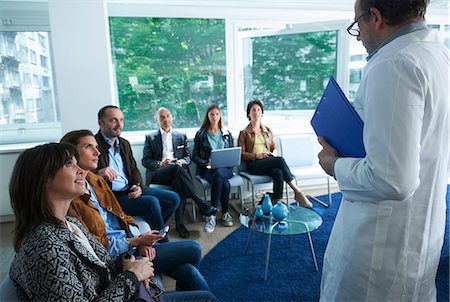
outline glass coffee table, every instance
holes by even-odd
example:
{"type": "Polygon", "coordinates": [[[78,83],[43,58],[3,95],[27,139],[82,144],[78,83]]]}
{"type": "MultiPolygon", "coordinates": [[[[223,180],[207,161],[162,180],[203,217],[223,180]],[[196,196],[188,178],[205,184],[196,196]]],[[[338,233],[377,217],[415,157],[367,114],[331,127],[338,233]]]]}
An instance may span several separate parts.
{"type": "Polygon", "coordinates": [[[271,216],[267,216],[265,215],[259,218],[255,216],[253,212],[245,215],[243,214],[240,215],[240,223],[249,229],[249,234],[246,246],[245,253],[247,253],[253,232],[256,232],[264,234],[268,236],[266,251],[265,271],[264,280],[267,280],[268,268],[270,255],[271,241],[271,235],[282,236],[289,236],[289,246],[291,246],[292,235],[307,234],[314,265],[316,271],[318,271],[318,267],[314,248],[310,232],[319,228],[323,221],[321,216],[313,210],[299,206],[293,205],[288,205],[289,213],[287,217],[284,221],[277,221],[271,216]]]}

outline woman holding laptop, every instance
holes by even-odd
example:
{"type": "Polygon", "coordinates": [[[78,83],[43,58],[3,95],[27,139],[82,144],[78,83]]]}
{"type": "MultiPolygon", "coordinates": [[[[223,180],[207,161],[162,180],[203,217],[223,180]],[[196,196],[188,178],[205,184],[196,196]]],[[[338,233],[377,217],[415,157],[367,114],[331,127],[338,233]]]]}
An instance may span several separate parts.
{"type": "Polygon", "coordinates": [[[261,120],[264,112],[263,105],[260,100],[252,100],[247,106],[247,116],[250,122],[246,128],[239,133],[238,144],[242,149],[242,161],[246,163],[248,172],[257,175],[270,175],[273,179],[274,202],[282,199],[283,187],[283,181],[286,181],[290,187],[295,191],[295,199],[302,207],[310,208],[313,206],[297,185],[293,176],[283,157],[274,156],[273,152],[275,148],[275,142],[273,134],[269,127],[262,125],[261,120]]]}
{"type": "MultiPolygon", "coordinates": [[[[233,176],[233,167],[226,167],[211,169],[210,160],[211,150],[229,148],[234,146],[233,142],[233,138],[230,132],[223,127],[221,111],[217,105],[212,105],[208,107],[202,124],[194,139],[194,146],[192,158],[197,167],[196,174],[199,175],[211,184],[211,206],[216,207],[220,200],[222,212],[222,224],[225,226],[233,226],[233,219],[229,212],[229,203],[230,185],[228,180],[233,176]]],[[[214,231],[216,224],[216,216],[212,215],[207,217],[204,229],[206,232],[211,233],[214,231]]]]}

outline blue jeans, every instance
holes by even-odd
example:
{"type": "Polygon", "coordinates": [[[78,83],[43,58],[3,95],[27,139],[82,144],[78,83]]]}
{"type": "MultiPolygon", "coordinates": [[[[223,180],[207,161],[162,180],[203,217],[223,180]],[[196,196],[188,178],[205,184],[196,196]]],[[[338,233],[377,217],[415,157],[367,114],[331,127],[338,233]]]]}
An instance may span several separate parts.
{"type": "Polygon", "coordinates": [[[212,293],[208,291],[203,291],[196,290],[192,291],[183,291],[167,292],[162,294],[160,298],[162,302],[204,302],[217,301],[217,299],[212,293]]]}
{"type": "Polygon", "coordinates": [[[229,196],[231,188],[230,184],[228,180],[233,177],[233,167],[229,168],[219,168],[211,170],[207,169],[200,175],[211,184],[211,205],[217,208],[219,201],[221,202],[222,213],[228,212],[229,196]]]}
{"type": "Polygon", "coordinates": [[[201,246],[196,242],[190,240],[181,241],[160,243],[156,243],[154,246],[156,250],[156,257],[153,262],[155,274],[163,273],[176,281],[176,288],[180,290],[203,290],[210,291],[209,286],[204,278],[198,270],[201,259],[201,246]]]}
{"type": "MultiPolygon", "coordinates": [[[[124,212],[129,215],[134,216],[142,216],[152,229],[159,230],[164,227],[170,217],[178,207],[180,203],[180,198],[175,192],[167,190],[152,188],[144,188],[143,193],[138,199],[128,199],[127,193],[119,194],[115,194],[124,212]]],[[[167,235],[162,241],[167,241],[167,235]]]]}

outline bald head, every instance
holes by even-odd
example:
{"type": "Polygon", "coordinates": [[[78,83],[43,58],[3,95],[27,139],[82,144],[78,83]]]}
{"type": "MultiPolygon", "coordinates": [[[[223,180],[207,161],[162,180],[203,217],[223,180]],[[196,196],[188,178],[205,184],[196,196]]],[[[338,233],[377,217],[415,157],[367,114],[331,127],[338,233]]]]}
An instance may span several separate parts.
{"type": "Polygon", "coordinates": [[[159,108],[156,114],[156,120],[160,126],[165,132],[169,132],[171,130],[172,126],[173,117],[172,116],[170,110],[164,107],[160,107],[162,108],[159,108]]]}

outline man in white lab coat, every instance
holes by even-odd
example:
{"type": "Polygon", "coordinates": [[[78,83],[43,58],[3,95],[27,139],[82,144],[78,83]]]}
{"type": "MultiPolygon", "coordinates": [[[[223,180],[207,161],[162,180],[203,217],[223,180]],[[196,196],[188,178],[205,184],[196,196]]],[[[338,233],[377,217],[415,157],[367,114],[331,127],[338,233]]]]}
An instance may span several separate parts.
{"type": "Polygon", "coordinates": [[[365,124],[363,138],[367,154],[365,158],[344,158],[322,138],[318,138],[323,148],[319,155],[320,164],[327,173],[335,177],[343,194],[342,200],[325,254],[321,287],[321,301],[436,301],[435,278],[442,248],[445,226],[445,197],[447,185],[449,148],[449,61],[448,50],[440,43],[439,32],[427,28],[424,17],[429,0],[355,0],[355,22],[346,30],[363,43],[369,55],[360,86],[355,98],[355,107],[365,124]]]}

